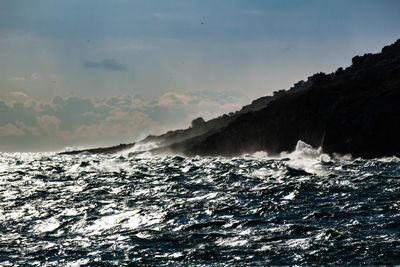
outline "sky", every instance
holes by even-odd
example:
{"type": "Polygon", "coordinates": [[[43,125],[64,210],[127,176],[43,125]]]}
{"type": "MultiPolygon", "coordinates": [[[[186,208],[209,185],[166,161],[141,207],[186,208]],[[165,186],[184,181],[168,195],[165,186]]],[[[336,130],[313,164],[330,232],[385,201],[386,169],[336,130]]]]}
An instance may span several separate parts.
{"type": "Polygon", "coordinates": [[[209,119],[235,110],[257,98],[281,89],[288,89],[296,82],[321,71],[328,73],[350,65],[352,56],[368,53],[377,53],[385,46],[400,38],[400,0],[343,0],[331,1],[309,0],[197,0],[84,0],[0,0],[0,152],[35,151],[60,151],[68,147],[89,147],[132,142],[151,134],[157,134],[172,129],[188,127],[192,119],[200,116],[209,119]]]}

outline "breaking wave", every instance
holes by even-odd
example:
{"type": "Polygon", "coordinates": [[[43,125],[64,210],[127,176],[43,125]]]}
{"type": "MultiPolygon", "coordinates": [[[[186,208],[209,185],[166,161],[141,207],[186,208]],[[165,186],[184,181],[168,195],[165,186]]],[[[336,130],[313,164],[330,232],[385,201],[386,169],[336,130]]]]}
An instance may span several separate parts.
{"type": "Polygon", "coordinates": [[[0,153],[0,266],[29,265],[57,266],[62,265],[203,265],[319,265],[323,264],[356,265],[399,264],[400,236],[399,196],[400,186],[400,161],[396,157],[369,160],[331,157],[299,140],[295,151],[273,158],[264,153],[231,158],[217,157],[197,157],[189,158],[174,156],[128,157],[128,153],[146,150],[150,147],[137,147],[116,155],[99,155],[85,154],[70,156],[51,153],[0,153]]]}

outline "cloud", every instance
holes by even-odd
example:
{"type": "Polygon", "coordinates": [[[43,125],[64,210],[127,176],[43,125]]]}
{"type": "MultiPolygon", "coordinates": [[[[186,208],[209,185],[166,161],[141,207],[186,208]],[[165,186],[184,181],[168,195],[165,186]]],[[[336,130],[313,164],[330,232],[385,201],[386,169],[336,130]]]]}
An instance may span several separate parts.
{"type": "Polygon", "coordinates": [[[43,115],[38,118],[38,122],[40,127],[46,134],[57,135],[57,130],[59,130],[59,126],[60,120],[56,117],[55,116],[43,115]]]}
{"type": "Polygon", "coordinates": [[[25,133],[25,135],[38,136],[42,134],[40,133],[40,128],[33,126],[27,125],[24,123],[20,121],[16,121],[15,124],[17,127],[25,133]]]}
{"type": "Polygon", "coordinates": [[[21,136],[25,134],[25,132],[17,127],[16,125],[9,123],[4,126],[0,126],[0,136],[4,137],[9,136],[21,136]]]}
{"type": "Polygon", "coordinates": [[[32,75],[31,73],[30,79],[32,80],[36,80],[42,78],[40,77],[42,76],[37,73],[33,73],[32,75]]]}
{"type": "Polygon", "coordinates": [[[118,63],[116,60],[112,59],[106,59],[102,60],[101,64],[104,69],[120,71],[123,70],[127,70],[127,68],[123,65],[118,63]]]}
{"type": "Polygon", "coordinates": [[[29,96],[24,93],[19,91],[14,91],[10,93],[12,95],[16,97],[28,98],[27,97],[29,96]]]}
{"type": "Polygon", "coordinates": [[[102,61],[98,62],[91,61],[87,61],[82,65],[86,68],[99,68],[107,70],[120,71],[126,71],[127,69],[127,67],[126,66],[119,63],[114,59],[103,59],[102,61]]]}
{"type": "Polygon", "coordinates": [[[188,127],[192,119],[200,116],[206,119],[212,118],[222,114],[237,110],[243,105],[248,103],[248,99],[239,92],[231,92],[194,91],[190,92],[168,92],[155,98],[145,99],[137,95],[123,96],[117,96],[106,98],[70,97],[55,96],[50,102],[34,102],[28,96],[17,101],[7,102],[0,100],[0,130],[2,138],[0,138],[0,149],[10,151],[27,151],[48,149],[59,150],[66,146],[77,146],[82,145],[86,146],[113,145],[123,142],[132,142],[150,134],[158,134],[169,130],[188,127]]]}
{"type": "Polygon", "coordinates": [[[17,76],[11,77],[11,80],[16,81],[25,81],[30,79],[31,80],[37,80],[41,78],[41,75],[37,73],[32,73],[30,76],[26,77],[21,76],[17,76]]]}
{"type": "Polygon", "coordinates": [[[35,126],[37,123],[37,108],[36,103],[33,102],[29,104],[29,101],[20,102],[7,102],[0,100],[0,126],[3,126],[9,123],[14,123],[18,121],[30,126],[35,126]]]}
{"type": "Polygon", "coordinates": [[[27,79],[24,77],[15,76],[10,78],[12,79],[10,80],[17,81],[24,81],[27,79]]]}
{"type": "Polygon", "coordinates": [[[87,68],[100,68],[101,66],[101,64],[96,62],[90,61],[88,61],[84,63],[84,67],[87,68]]]}

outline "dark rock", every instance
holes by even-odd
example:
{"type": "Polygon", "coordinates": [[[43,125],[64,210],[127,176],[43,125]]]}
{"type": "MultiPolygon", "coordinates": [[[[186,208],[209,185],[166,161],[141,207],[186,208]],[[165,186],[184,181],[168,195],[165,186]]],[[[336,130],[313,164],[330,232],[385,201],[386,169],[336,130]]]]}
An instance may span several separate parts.
{"type": "Polygon", "coordinates": [[[67,151],[59,153],[61,155],[74,155],[87,152],[93,154],[112,154],[131,148],[136,144],[134,143],[130,143],[128,144],[122,144],[115,146],[99,148],[89,149],[77,150],[71,151],[67,151]]]}
{"type": "MultiPolygon", "coordinates": [[[[171,131],[159,136],[150,135],[137,143],[155,142],[160,147],[151,151],[157,153],[171,153],[189,155],[233,156],[260,151],[266,151],[271,154],[294,150],[299,139],[315,147],[321,147],[325,153],[351,154],[355,157],[369,158],[387,156],[400,156],[400,39],[393,44],[383,48],[381,53],[357,56],[352,59],[352,66],[345,69],[340,68],[334,73],[329,74],[321,73],[314,74],[305,81],[300,81],[287,91],[281,90],[276,92],[271,96],[260,97],[239,111],[207,121],[197,117],[188,129],[171,131]]],[[[114,147],[83,150],[92,153],[112,153],[134,146],[129,144],[114,147]]],[[[82,151],[65,152],[65,154],[76,154],[82,151]]]]}
{"type": "Polygon", "coordinates": [[[201,117],[197,118],[193,120],[192,119],[191,126],[193,128],[195,128],[202,127],[205,123],[204,119],[201,117]]]}
{"type": "Polygon", "coordinates": [[[312,84],[304,90],[294,90],[282,95],[277,99],[268,103],[264,108],[256,111],[243,113],[218,132],[205,136],[198,136],[180,143],[176,143],[167,148],[176,153],[183,153],[187,155],[217,155],[232,156],[259,151],[266,151],[272,154],[277,154],[283,151],[293,151],[298,140],[302,140],[315,147],[321,146],[324,152],[328,153],[351,154],[356,157],[369,158],[387,156],[400,156],[400,40],[392,45],[385,48],[378,54],[369,54],[353,58],[353,65],[329,75],[322,73],[315,74],[311,78],[312,84]]]}

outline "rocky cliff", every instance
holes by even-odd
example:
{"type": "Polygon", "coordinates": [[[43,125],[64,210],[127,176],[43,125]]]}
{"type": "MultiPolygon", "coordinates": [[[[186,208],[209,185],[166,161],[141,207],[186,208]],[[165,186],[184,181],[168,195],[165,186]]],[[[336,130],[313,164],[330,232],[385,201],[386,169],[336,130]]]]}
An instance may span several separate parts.
{"type": "Polygon", "coordinates": [[[306,87],[300,90],[291,90],[270,102],[262,109],[241,114],[226,126],[212,134],[198,136],[157,150],[159,151],[170,151],[187,155],[215,155],[232,156],[259,151],[266,151],[271,154],[277,154],[283,151],[290,151],[294,149],[298,140],[302,140],[316,147],[322,146],[323,151],[328,153],[351,154],[356,157],[370,158],[395,155],[400,157],[400,39],[393,44],[383,48],[381,53],[353,57],[351,66],[345,69],[339,68],[335,73],[329,74],[319,73],[310,77],[311,83],[306,87]]]}
{"type": "MultiPolygon", "coordinates": [[[[151,151],[155,153],[178,153],[188,155],[233,156],[260,151],[266,151],[270,154],[293,151],[299,139],[315,147],[321,147],[325,153],[351,154],[356,157],[369,158],[387,156],[400,156],[400,39],[393,44],[382,49],[381,53],[356,56],[352,59],[352,65],[346,69],[340,68],[332,74],[317,73],[303,81],[297,82],[289,91],[281,90],[276,92],[271,96],[260,97],[239,111],[207,121],[198,118],[192,121],[191,127],[183,130],[171,131],[159,136],[150,136],[136,143],[141,144],[149,142],[155,143],[160,147],[151,151]]],[[[134,143],[114,147],[85,150],[94,153],[114,153],[126,148],[133,147],[134,143]]],[[[65,154],[79,153],[83,151],[72,151],[65,154]]]]}

